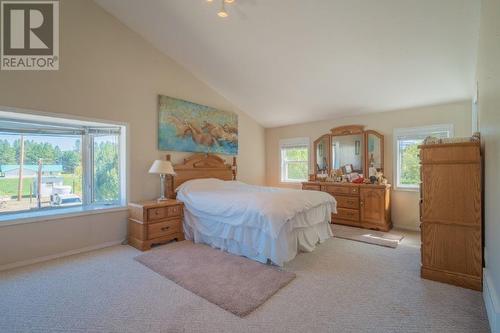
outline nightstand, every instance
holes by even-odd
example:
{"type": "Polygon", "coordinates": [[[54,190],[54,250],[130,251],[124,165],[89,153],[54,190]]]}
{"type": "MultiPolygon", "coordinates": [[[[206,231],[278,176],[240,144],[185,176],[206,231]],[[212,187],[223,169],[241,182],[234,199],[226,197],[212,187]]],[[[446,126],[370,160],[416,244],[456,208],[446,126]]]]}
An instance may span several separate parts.
{"type": "Polygon", "coordinates": [[[176,200],[167,200],[163,201],[149,201],[129,204],[128,235],[128,239],[129,245],[133,246],[142,251],[149,250],[153,244],[159,244],[168,242],[175,239],[178,241],[184,240],[184,236],[182,224],[183,210],[183,203],[176,200]]]}

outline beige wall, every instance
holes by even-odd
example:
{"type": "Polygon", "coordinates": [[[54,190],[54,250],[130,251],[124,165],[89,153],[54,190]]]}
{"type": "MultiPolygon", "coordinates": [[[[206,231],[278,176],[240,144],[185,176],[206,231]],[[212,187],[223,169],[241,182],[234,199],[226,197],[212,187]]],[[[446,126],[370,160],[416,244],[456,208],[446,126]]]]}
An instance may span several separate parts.
{"type": "MultiPolygon", "coordinates": [[[[266,148],[267,184],[273,186],[291,186],[280,182],[279,140],[284,138],[303,137],[309,137],[311,142],[323,134],[328,133],[331,128],[344,125],[355,124],[365,125],[367,129],[373,129],[382,133],[386,137],[384,146],[385,152],[384,166],[386,178],[393,184],[393,130],[397,128],[414,127],[437,124],[444,124],[453,123],[455,136],[466,136],[471,134],[471,101],[465,101],[458,103],[426,107],[407,110],[387,112],[314,122],[270,129],[266,129],[266,148]]],[[[418,204],[419,196],[417,192],[399,191],[393,191],[392,216],[393,222],[396,226],[413,229],[418,229],[419,223],[419,215],[418,204]]],[[[300,185],[292,185],[292,187],[300,187],[300,185]]],[[[312,171],[312,158],[310,167],[312,171]]]]}
{"type": "Polygon", "coordinates": [[[48,259],[63,254],[70,254],[84,250],[90,250],[102,247],[119,244],[124,240],[127,230],[125,222],[129,211],[123,210],[100,214],[75,216],[70,218],[57,219],[24,224],[6,226],[0,227],[0,270],[34,262],[41,258],[48,259]]]}
{"type": "MultiPolygon", "coordinates": [[[[221,96],[126,27],[92,1],[84,0],[62,0],[61,4],[60,47],[60,71],[0,71],[0,105],[128,123],[130,131],[130,166],[129,199],[134,201],[155,198],[159,192],[159,178],[146,172],[153,160],[163,157],[165,153],[157,151],[157,95],[163,94],[239,113],[239,179],[254,184],[263,184],[265,180],[265,168],[264,129],[247,115],[242,113],[221,96]]],[[[0,253],[7,251],[6,240],[17,235],[16,230],[26,230],[30,236],[9,247],[9,257],[0,254],[0,265],[9,262],[53,254],[57,251],[68,251],[80,245],[80,240],[89,236],[87,232],[81,232],[80,227],[59,229],[58,224],[52,221],[36,227],[36,231],[43,227],[39,237],[29,231],[34,225],[22,225],[0,228],[0,253]],[[64,246],[45,246],[52,242],[59,244],[60,237],[67,237],[68,232],[74,239],[73,243],[66,242],[64,246]],[[25,243],[36,244],[26,249],[25,243]]],[[[109,241],[125,236],[123,213],[120,225],[107,235],[109,241]]],[[[101,228],[79,219],[80,223],[86,224],[88,230],[98,234],[101,228]]],[[[189,154],[172,153],[174,162],[189,154]]]]}
{"type": "Polygon", "coordinates": [[[492,330],[492,332],[500,332],[500,179],[499,175],[500,165],[500,16],[500,0],[482,0],[480,39],[477,70],[479,93],[479,112],[480,130],[483,138],[485,161],[485,258],[486,267],[484,295],[492,330]]]}

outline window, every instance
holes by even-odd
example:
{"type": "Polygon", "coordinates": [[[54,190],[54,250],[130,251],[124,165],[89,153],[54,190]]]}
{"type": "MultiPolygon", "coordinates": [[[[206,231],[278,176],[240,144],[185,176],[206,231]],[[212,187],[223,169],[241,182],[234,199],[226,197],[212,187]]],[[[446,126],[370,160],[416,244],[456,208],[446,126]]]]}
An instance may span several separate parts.
{"type": "Polygon", "coordinates": [[[100,206],[119,205],[125,203],[124,148],[126,127],[121,125],[83,121],[0,111],[0,215],[22,212],[29,212],[36,216],[37,212],[52,210],[71,207],[96,208],[100,206]]]}
{"type": "Polygon", "coordinates": [[[93,142],[92,146],[93,146],[92,160],[93,164],[93,185],[92,196],[93,202],[105,203],[106,202],[117,202],[120,200],[119,161],[119,137],[118,133],[113,135],[96,135],[92,136],[93,142]]]}
{"type": "Polygon", "coordinates": [[[395,159],[395,167],[396,187],[400,189],[417,190],[419,189],[420,179],[420,168],[419,151],[418,147],[428,135],[440,138],[447,138],[453,136],[453,125],[433,125],[435,126],[430,126],[414,128],[395,129],[394,134],[396,158],[395,159]]]}
{"type": "Polygon", "coordinates": [[[281,172],[281,182],[299,182],[308,180],[309,158],[309,138],[297,138],[293,139],[280,140],[280,150],[281,172]]]}

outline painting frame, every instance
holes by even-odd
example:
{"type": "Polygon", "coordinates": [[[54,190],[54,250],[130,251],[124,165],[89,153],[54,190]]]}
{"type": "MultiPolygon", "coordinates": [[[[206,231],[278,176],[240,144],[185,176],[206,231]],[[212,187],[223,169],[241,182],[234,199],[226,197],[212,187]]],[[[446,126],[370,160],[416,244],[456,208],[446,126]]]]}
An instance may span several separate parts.
{"type": "Polygon", "coordinates": [[[239,144],[238,143],[238,116],[235,112],[226,111],[184,100],[163,95],[158,95],[158,124],[157,143],[159,151],[169,151],[190,152],[220,154],[233,156],[238,155],[239,144]]]}

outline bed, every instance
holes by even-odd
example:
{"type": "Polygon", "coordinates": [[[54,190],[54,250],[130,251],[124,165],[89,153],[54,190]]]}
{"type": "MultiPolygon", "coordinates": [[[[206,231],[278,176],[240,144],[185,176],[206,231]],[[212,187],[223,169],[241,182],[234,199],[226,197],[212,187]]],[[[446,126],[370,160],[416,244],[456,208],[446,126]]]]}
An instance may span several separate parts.
{"type": "Polygon", "coordinates": [[[174,166],[177,175],[169,179],[176,193],[169,193],[184,203],[184,229],[185,237],[197,243],[204,243],[216,248],[261,262],[283,266],[285,262],[292,260],[299,251],[309,252],[314,250],[317,245],[332,236],[330,225],[331,214],[336,211],[336,200],[330,195],[323,192],[286,189],[249,185],[235,180],[236,172],[235,159],[232,166],[225,164],[224,160],[214,155],[202,155],[198,154],[187,159],[181,164],[174,166]]]}

